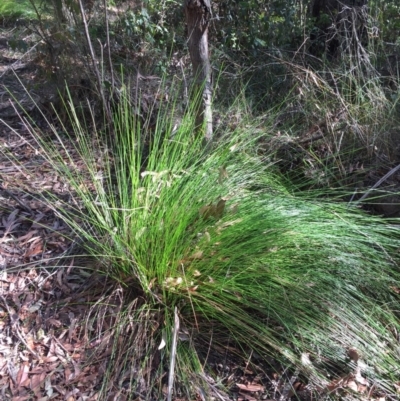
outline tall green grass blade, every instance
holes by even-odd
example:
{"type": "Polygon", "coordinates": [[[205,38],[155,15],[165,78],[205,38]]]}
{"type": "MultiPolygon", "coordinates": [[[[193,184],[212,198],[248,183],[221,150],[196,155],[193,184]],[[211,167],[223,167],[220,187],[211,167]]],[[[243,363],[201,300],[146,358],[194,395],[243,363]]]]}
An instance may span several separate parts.
{"type": "MultiPolygon", "coordinates": [[[[391,221],[369,216],[340,202],[324,200],[318,193],[297,194],[277,173],[272,165],[261,160],[255,152],[257,137],[238,131],[223,137],[212,150],[203,148],[200,139],[193,138],[194,121],[188,111],[177,130],[173,131],[174,106],[161,112],[153,130],[131,112],[129,97],[126,91],[114,113],[114,137],[108,138],[95,131],[89,136],[71,104],[70,118],[74,128],[73,151],[63,145],[63,138],[55,131],[56,146],[52,147],[37,137],[42,155],[64,179],[70,190],[72,202],[61,205],[50,198],[49,205],[64,218],[93,255],[103,262],[104,271],[127,289],[132,288],[158,316],[159,329],[149,334],[151,342],[160,341],[165,329],[167,349],[170,343],[174,307],[178,308],[181,319],[190,334],[190,343],[178,345],[176,366],[178,382],[193,383],[199,388],[206,385],[201,367],[207,363],[200,344],[223,344],[228,338],[235,343],[239,352],[251,350],[297,368],[314,384],[324,389],[334,375],[340,375],[344,366],[354,370],[354,361],[348,358],[348,351],[355,348],[363,361],[363,373],[374,386],[390,391],[390,381],[397,369],[399,323],[398,318],[398,253],[400,238],[397,219],[391,221]],[[81,163],[79,169],[74,165],[77,158],[81,163]]],[[[146,356],[158,351],[149,346],[146,356]]],[[[120,326],[127,323],[121,318],[120,326]]],[[[137,350],[134,355],[144,355],[137,350]]]]}

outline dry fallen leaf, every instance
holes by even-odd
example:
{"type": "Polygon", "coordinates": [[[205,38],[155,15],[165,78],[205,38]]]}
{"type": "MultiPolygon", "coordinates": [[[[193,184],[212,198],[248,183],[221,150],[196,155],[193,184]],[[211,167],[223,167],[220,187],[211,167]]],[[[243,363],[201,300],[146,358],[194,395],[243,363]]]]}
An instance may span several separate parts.
{"type": "Polygon", "coordinates": [[[240,397],[238,397],[238,400],[247,401],[258,401],[257,398],[255,398],[247,394],[245,394],[241,392],[239,392],[240,397]]]}
{"type": "Polygon", "coordinates": [[[239,389],[244,391],[253,392],[264,391],[264,386],[263,386],[259,384],[246,384],[236,383],[236,386],[240,388],[239,389]]]}
{"type": "Polygon", "coordinates": [[[21,366],[18,372],[16,380],[16,384],[19,388],[19,386],[24,386],[26,381],[28,380],[29,366],[28,362],[24,362],[21,366]]]}
{"type": "Polygon", "coordinates": [[[158,347],[158,350],[162,350],[166,345],[166,336],[164,330],[162,333],[162,338],[160,343],[158,347]]]}
{"type": "Polygon", "coordinates": [[[221,198],[218,202],[215,209],[215,217],[218,219],[222,218],[224,211],[226,202],[227,201],[221,198]]]}
{"type": "Polygon", "coordinates": [[[358,392],[358,387],[355,381],[349,381],[346,386],[346,388],[348,388],[355,392],[358,392]]]}
{"type": "Polygon", "coordinates": [[[360,384],[363,385],[368,385],[368,380],[364,378],[361,374],[361,370],[360,367],[357,367],[355,377],[355,381],[360,384]]]}
{"type": "Polygon", "coordinates": [[[357,362],[359,358],[359,356],[358,352],[355,348],[351,348],[347,350],[349,351],[347,352],[349,357],[352,361],[357,362]]]}
{"type": "Polygon", "coordinates": [[[203,206],[199,209],[199,213],[201,217],[205,220],[206,220],[215,215],[215,204],[214,206],[211,202],[210,204],[203,206]]]}
{"type": "Polygon", "coordinates": [[[226,200],[222,198],[215,204],[211,203],[207,205],[203,206],[199,209],[199,213],[201,217],[205,220],[209,219],[210,218],[220,219],[223,215],[225,208],[226,200]]]}
{"type": "Polygon", "coordinates": [[[45,380],[46,376],[46,372],[44,371],[40,374],[36,374],[31,376],[30,381],[30,387],[33,392],[37,398],[40,398],[41,394],[41,390],[40,389],[45,380]]]}
{"type": "Polygon", "coordinates": [[[222,184],[224,180],[228,178],[228,174],[226,168],[226,166],[223,166],[219,168],[219,175],[218,180],[219,184],[222,184]]]}

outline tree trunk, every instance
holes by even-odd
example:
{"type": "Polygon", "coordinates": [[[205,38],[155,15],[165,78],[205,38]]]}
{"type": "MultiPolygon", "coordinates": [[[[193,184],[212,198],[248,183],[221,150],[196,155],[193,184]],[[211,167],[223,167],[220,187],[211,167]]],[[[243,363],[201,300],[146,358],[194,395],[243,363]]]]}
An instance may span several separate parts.
{"type": "Polygon", "coordinates": [[[211,6],[209,0],[184,0],[185,17],[188,30],[188,43],[191,61],[192,62],[194,77],[194,88],[192,98],[195,106],[196,120],[196,131],[203,134],[206,142],[210,142],[213,136],[212,117],[212,88],[211,67],[209,58],[208,43],[208,29],[211,16],[211,6]]]}
{"type": "Polygon", "coordinates": [[[62,0],[53,0],[54,13],[59,24],[64,24],[66,21],[66,19],[63,12],[63,4],[62,0]]]}

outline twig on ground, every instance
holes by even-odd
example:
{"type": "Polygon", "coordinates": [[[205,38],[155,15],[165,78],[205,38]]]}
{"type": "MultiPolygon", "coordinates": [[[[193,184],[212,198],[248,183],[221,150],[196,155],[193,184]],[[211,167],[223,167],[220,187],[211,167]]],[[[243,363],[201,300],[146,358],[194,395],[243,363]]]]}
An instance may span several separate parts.
{"type": "Polygon", "coordinates": [[[177,312],[177,308],[175,306],[174,313],[174,325],[172,342],[171,349],[171,354],[169,371],[168,384],[168,392],[167,401],[171,401],[172,399],[172,395],[174,379],[174,373],[176,357],[177,343],[178,336],[180,323],[179,317],[177,312]]]}

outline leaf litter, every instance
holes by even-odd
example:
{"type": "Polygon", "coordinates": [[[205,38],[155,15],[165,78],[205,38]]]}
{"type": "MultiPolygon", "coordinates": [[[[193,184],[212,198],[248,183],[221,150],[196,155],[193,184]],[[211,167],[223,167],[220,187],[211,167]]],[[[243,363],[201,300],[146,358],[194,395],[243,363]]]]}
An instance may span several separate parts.
{"type": "MultiPolygon", "coordinates": [[[[64,201],[70,193],[62,177],[56,176],[52,167],[43,161],[32,140],[14,132],[0,135],[0,385],[0,399],[20,401],[31,400],[88,400],[101,400],[102,381],[113,353],[112,328],[115,324],[123,303],[118,289],[104,296],[105,278],[94,278],[90,269],[94,270],[96,261],[67,257],[75,245],[71,229],[40,199],[45,189],[64,201]]],[[[238,401],[269,400],[312,399],[313,391],[295,375],[288,375],[285,367],[266,362],[254,356],[246,366],[234,357],[236,351],[226,348],[208,358],[205,376],[212,387],[216,377],[228,391],[222,399],[234,398],[238,401]]],[[[349,350],[349,357],[357,363],[354,372],[345,373],[318,391],[333,394],[344,394],[348,391],[363,394],[367,400],[384,400],[362,375],[356,350],[349,350]]],[[[224,213],[226,200],[221,198],[202,207],[198,214],[205,220],[219,220],[224,213]]],[[[68,153],[76,157],[65,162],[73,168],[84,171],[84,164],[71,143],[68,153]]],[[[119,388],[109,392],[110,399],[123,400],[128,399],[127,390],[119,388]]],[[[138,401],[149,390],[146,386],[146,372],[138,380],[138,401]]],[[[187,260],[203,259],[203,250],[199,250],[187,256],[187,260]]],[[[122,368],[116,369],[121,381],[130,374],[122,368]]],[[[218,177],[221,182],[228,176],[223,166],[218,177]]],[[[179,276],[164,284],[178,287],[179,276]]],[[[190,282],[187,290],[197,291],[197,283],[190,282]]],[[[235,222],[216,224],[218,231],[235,222]]],[[[193,271],[194,279],[202,275],[199,271],[193,271]]],[[[93,187],[88,176],[87,189],[93,187]]],[[[132,371],[138,362],[132,361],[132,371]]],[[[200,390],[197,398],[202,399],[200,390]]]]}
{"type": "MultiPolygon", "coordinates": [[[[52,168],[44,163],[33,150],[34,144],[28,139],[24,139],[12,132],[6,132],[4,126],[0,140],[0,273],[0,399],[17,401],[32,400],[97,400],[106,366],[102,355],[111,354],[106,345],[96,356],[96,360],[92,360],[93,350],[99,347],[89,336],[85,319],[94,302],[105,296],[94,288],[100,281],[93,285],[93,280],[88,280],[89,272],[82,274],[82,269],[88,263],[75,258],[63,259],[74,245],[71,229],[64,224],[60,218],[41,201],[42,190],[50,190],[57,196],[64,196],[65,186],[61,177],[55,177],[52,168]]],[[[116,312],[110,307],[107,314],[112,317],[116,312]]]]}

